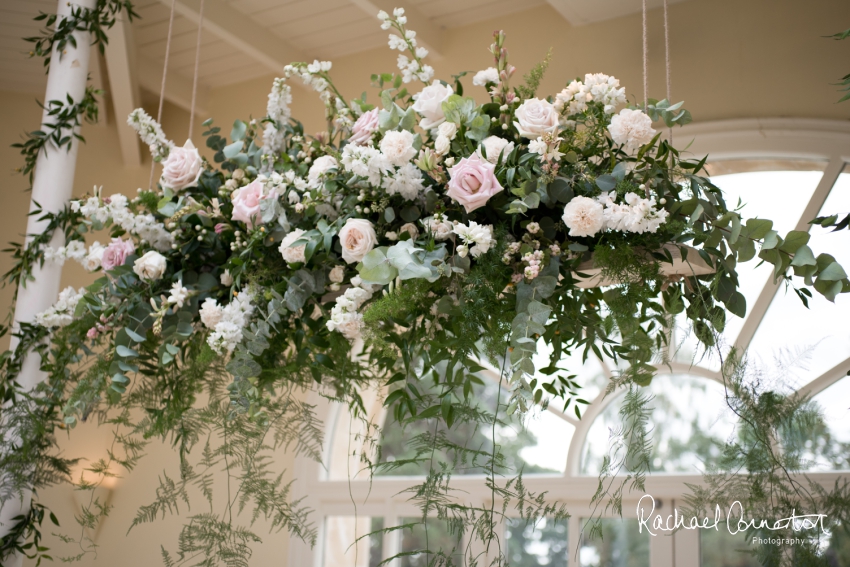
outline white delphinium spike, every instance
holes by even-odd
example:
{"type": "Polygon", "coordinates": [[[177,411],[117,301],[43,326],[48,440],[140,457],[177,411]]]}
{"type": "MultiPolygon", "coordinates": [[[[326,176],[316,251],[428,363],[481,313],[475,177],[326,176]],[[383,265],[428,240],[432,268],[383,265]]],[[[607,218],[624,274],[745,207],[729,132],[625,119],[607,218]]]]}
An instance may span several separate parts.
{"type": "Polygon", "coordinates": [[[173,142],[167,139],[159,123],[150,116],[143,109],[139,108],[131,112],[128,118],[127,122],[139,135],[143,143],[149,146],[153,159],[158,162],[167,157],[170,151],[174,146],[173,142]]]}

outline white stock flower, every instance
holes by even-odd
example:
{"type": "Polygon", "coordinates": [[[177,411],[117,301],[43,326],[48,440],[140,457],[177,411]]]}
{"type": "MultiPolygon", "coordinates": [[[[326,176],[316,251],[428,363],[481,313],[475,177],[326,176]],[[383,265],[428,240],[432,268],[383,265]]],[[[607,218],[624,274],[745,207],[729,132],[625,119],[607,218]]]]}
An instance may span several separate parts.
{"type": "Polygon", "coordinates": [[[189,297],[190,293],[188,289],[182,285],[182,280],[173,283],[169,296],[167,299],[167,303],[174,305],[176,309],[182,308],[189,297]]]}
{"type": "Polygon", "coordinates": [[[216,300],[211,298],[207,298],[202,305],[199,313],[202,323],[209,329],[214,329],[218,323],[222,320],[223,314],[223,310],[216,300]]]}
{"type": "Polygon", "coordinates": [[[284,260],[290,265],[294,263],[302,263],[306,262],[305,251],[306,245],[303,244],[295,247],[290,246],[303,235],[305,231],[299,229],[295,229],[284,237],[279,247],[279,250],[284,260]]]}
{"type": "Polygon", "coordinates": [[[156,251],[149,251],[141,257],[135,260],[133,270],[141,279],[152,280],[159,280],[163,275],[166,268],[166,258],[156,251]]]}
{"type": "Polygon", "coordinates": [[[486,160],[493,164],[497,164],[498,160],[501,154],[505,158],[513,151],[515,146],[513,142],[504,139],[497,136],[489,136],[482,141],[476,150],[476,152],[481,158],[486,160]]]}
{"type": "Polygon", "coordinates": [[[475,86],[480,86],[485,87],[489,83],[499,83],[500,81],[499,71],[493,67],[488,68],[480,71],[475,74],[472,80],[472,84],[475,86]]]}
{"type": "Polygon", "coordinates": [[[482,225],[470,220],[468,226],[458,222],[454,224],[453,232],[459,236],[464,242],[463,248],[461,252],[461,257],[465,256],[467,251],[474,259],[487,252],[495,243],[493,236],[493,227],[489,225],[482,225]]]}
{"type": "Polygon", "coordinates": [[[56,302],[49,308],[35,315],[34,324],[48,328],[53,327],[64,327],[73,322],[74,317],[74,313],[79,302],[85,294],[85,289],[81,288],[77,291],[72,287],[68,287],[61,291],[56,302]]]}
{"type": "Polygon", "coordinates": [[[632,153],[638,150],[642,146],[650,142],[656,133],[652,126],[652,121],[649,116],[639,109],[623,109],[618,114],[613,116],[608,129],[613,141],[617,144],[623,145],[623,149],[628,153],[632,153]]]}
{"type": "Polygon", "coordinates": [[[404,130],[402,131],[390,131],[386,132],[380,146],[381,152],[392,165],[398,166],[402,166],[407,163],[416,155],[416,151],[413,146],[414,140],[414,135],[408,131],[404,130]]]}
{"type": "Polygon", "coordinates": [[[317,183],[320,178],[332,169],[337,168],[339,164],[333,156],[325,155],[315,159],[308,172],[308,180],[314,184],[317,183]]]}
{"type": "Polygon", "coordinates": [[[229,271],[230,270],[225,270],[220,277],[220,281],[222,285],[228,287],[233,284],[233,278],[229,271]]]}
{"type": "Polygon", "coordinates": [[[562,217],[566,225],[570,230],[568,235],[578,237],[589,237],[593,236],[603,229],[604,225],[603,206],[593,199],[582,196],[576,196],[567,204],[562,217]]]}
{"type": "Polygon", "coordinates": [[[405,200],[413,200],[417,198],[424,187],[422,173],[420,169],[413,164],[408,162],[398,169],[393,176],[385,176],[382,185],[389,195],[400,194],[405,200]]]}

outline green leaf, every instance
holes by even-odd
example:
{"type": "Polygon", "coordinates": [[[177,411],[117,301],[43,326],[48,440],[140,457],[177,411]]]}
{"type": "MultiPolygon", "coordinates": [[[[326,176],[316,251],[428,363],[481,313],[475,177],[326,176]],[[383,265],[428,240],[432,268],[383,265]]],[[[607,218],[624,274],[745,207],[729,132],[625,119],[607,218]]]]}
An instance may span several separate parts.
{"type": "Polygon", "coordinates": [[[836,296],[842,291],[843,285],[841,281],[831,281],[818,278],[815,282],[814,287],[818,292],[822,294],[825,298],[831,302],[834,302],[836,296]]]}
{"type": "Polygon", "coordinates": [[[247,124],[243,121],[238,119],[234,121],[233,127],[231,131],[230,137],[234,142],[238,141],[241,142],[244,138],[247,128],[247,124]]]}
{"type": "Polygon", "coordinates": [[[243,146],[243,142],[240,141],[229,144],[223,150],[224,155],[228,159],[232,159],[236,157],[242,150],[243,146]]]}
{"type": "Polygon", "coordinates": [[[749,219],[746,223],[745,228],[742,234],[747,237],[757,240],[764,238],[771,229],[773,224],[771,220],[759,219],[749,219]]]}
{"type": "Polygon", "coordinates": [[[829,281],[839,281],[848,277],[841,265],[837,262],[832,262],[819,272],[818,276],[818,280],[829,281]]]}
{"type": "Polygon", "coordinates": [[[616,187],[617,183],[617,178],[612,175],[605,174],[600,176],[596,180],[596,185],[603,191],[611,191],[616,187]]]}
{"type": "Polygon", "coordinates": [[[790,265],[796,267],[801,266],[816,266],[817,262],[810,247],[804,245],[798,248],[790,265]]]}
{"type": "Polygon", "coordinates": [[[127,347],[119,344],[116,348],[116,354],[121,357],[125,358],[129,358],[138,357],[138,353],[135,351],[127,347]]]}
{"type": "Polygon", "coordinates": [[[124,329],[127,335],[134,341],[138,343],[142,343],[146,341],[145,337],[133,331],[126,326],[124,329]]]}
{"type": "Polygon", "coordinates": [[[762,250],[769,250],[781,246],[782,240],[779,236],[777,231],[773,230],[769,230],[765,235],[762,245],[762,250]]]}
{"type": "Polygon", "coordinates": [[[805,245],[808,243],[810,236],[808,232],[794,230],[788,233],[785,239],[778,249],[791,254],[795,254],[800,247],[805,245]]]}

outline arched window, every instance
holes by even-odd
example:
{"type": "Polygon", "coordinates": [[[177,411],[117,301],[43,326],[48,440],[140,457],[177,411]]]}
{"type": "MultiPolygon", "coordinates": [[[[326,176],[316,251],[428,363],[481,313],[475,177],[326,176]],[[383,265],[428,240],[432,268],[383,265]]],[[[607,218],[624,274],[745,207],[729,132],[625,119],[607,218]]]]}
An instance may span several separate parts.
{"type": "MultiPolygon", "coordinates": [[[[669,538],[638,532],[635,505],[642,494],[626,494],[622,516],[603,519],[604,540],[580,540],[583,520],[592,514],[588,504],[597,487],[597,471],[608,446],[609,430],[618,426],[618,394],[603,395],[611,372],[610,361],[591,359],[584,362],[576,354],[560,364],[578,375],[582,396],[590,402],[580,420],[552,405],[523,429],[504,429],[497,432],[498,441],[510,445],[517,462],[526,468],[525,482],[530,490],[541,491],[566,504],[572,517],[563,524],[543,520],[533,529],[522,522],[508,520],[503,527],[508,555],[518,565],[576,566],[623,565],[638,567],[705,567],[748,566],[749,558],[734,551],[746,547],[746,542],[723,531],[682,531],[669,538]]],[[[812,250],[831,254],[844,266],[850,265],[850,230],[828,235],[827,230],[807,223],[818,215],[850,212],[850,123],[813,120],[778,119],[726,121],[689,126],[674,133],[678,140],[694,140],[688,150],[696,156],[710,154],[709,171],[714,182],[725,191],[728,203],[746,203],[743,216],[771,218],[780,232],[810,229],[812,250]]],[[[313,549],[293,539],[290,549],[290,564],[317,567],[367,567],[407,549],[414,549],[422,534],[415,531],[355,540],[382,526],[393,526],[420,515],[403,491],[422,472],[413,467],[369,478],[356,456],[366,443],[383,443],[385,459],[404,458],[406,435],[387,423],[380,392],[367,392],[363,399],[373,423],[385,424],[384,437],[378,440],[362,422],[349,418],[346,408],[315,400],[328,425],[324,463],[297,458],[294,491],[313,509],[320,524],[320,543],[313,549]]],[[[786,389],[810,396],[825,418],[813,454],[826,455],[826,462],[811,462],[811,477],[829,485],[850,470],[850,376],[850,303],[842,296],[834,304],[817,295],[806,309],[794,294],[773,283],[771,267],[754,261],[739,268],[748,308],[744,320],[730,315],[722,338],[726,345],[746,349],[753,363],[780,370],[786,389]]],[[[655,396],[653,419],[655,445],[647,487],[663,510],[671,510],[688,490],[685,483],[700,483],[705,464],[718,456],[720,446],[732,435],[736,417],[726,407],[719,360],[699,353],[683,320],[676,327],[669,365],[661,366],[648,391],[655,396]]],[[[474,467],[457,473],[452,485],[467,492],[470,503],[486,504],[491,496],[474,467]]],[[[498,373],[484,374],[483,396],[498,396],[498,373]]],[[[410,555],[392,567],[423,566],[421,559],[410,555]]],[[[435,528],[429,535],[450,547],[452,536],[435,528]]],[[[482,444],[493,441],[482,435],[482,444]]]]}

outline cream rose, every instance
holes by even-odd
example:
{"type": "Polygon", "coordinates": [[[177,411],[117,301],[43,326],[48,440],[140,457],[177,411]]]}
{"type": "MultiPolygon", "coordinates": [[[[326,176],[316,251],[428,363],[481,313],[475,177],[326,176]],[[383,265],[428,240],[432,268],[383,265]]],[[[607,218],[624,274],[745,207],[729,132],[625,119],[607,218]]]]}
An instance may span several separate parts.
{"type": "Polygon", "coordinates": [[[514,124],[521,136],[531,139],[535,139],[546,133],[555,133],[559,123],[559,117],[557,111],[553,105],[545,100],[535,98],[524,101],[515,111],[515,118],[517,119],[514,124]]]}
{"type": "Polygon", "coordinates": [[[416,155],[416,151],[413,146],[414,140],[414,136],[411,132],[403,130],[404,131],[390,131],[386,132],[381,142],[380,148],[382,153],[392,165],[400,167],[408,163],[416,155]]]}
{"type": "Polygon", "coordinates": [[[151,280],[151,281],[160,279],[164,274],[166,267],[166,257],[155,251],[149,251],[141,257],[135,260],[133,270],[142,279],[151,280]]]}
{"type": "Polygon", "coordinates": [[[482,141],[475,152],[482,158],[493,164],[497,163],[501,154],[505,159],[514,149],[514,143],[497,136],[489,136],[482,141]]]}
{"type": "Polygon", "coordinates": [[[198,151],[189,139],[182,148],[176,147],[171,150],[167,158],[162,162],[163,170],[160,181],[161,185],[174,191],[180,191],[185,188],[196,185],[202,171],[202,160],[198,151]]]}
{"type": "Polygon", "coordinates": [[[328,277],[330,281],[337,284],[343,282],[345,270],[343,266],[339,265],[333,268],[329,273],[328,277]]]}
{"type": "Polygon", "coordinates": [[[473,154],[468,158],[464,158],[456,165],[448,170],[450,177],[447,195],[464,207],[468,213],[485,205],[492,196],[504,189],[494,175],[495,166],[487,161],[482,160],[477,154],[473,154]]]}
{"type": "Polygon", "coordinates": [[[330,170],[338,167],[338,162],[333,156],[327,155],[316,158],[316,159],[311,166],[308,172],[308,179],[314,182],[318,181],[319,178],[330,170]]]}
{"type": "Polygon", "coordinates": [[[449,85],[444,85],[438,80],[434,80],[432,85],[424,88],[418,95],[412,108],[422,117],[419,126],[425,130],[430,130],[437,127],[445,121],[445,115],[441,105],[453,94],[453,90],[449,85]]]}
{"type": "Polygon", "coordinates": [[[582,196],[575,196],[566,206],[562,217],[569,230],[569,235],[576,237],[592,237],[604,228],[604,216],[603,205],[593,199],[582,196]]]}
{"type": "Polygon", "coordinates": [[[366,254],[373,250],[377,242],[377,237],[373,226],[370,221],[363,219],[349,218],[339,233],[339,237],[342,249],[342,257],[348,263],[360,262],[366,254]]]}
{"type": "Polygon", "coordinates": [[[279,250],[284,260],[289,264],[306,262],[305,251],[306,245],[301,245],[293,247],[291,245],[301,237],[304,233],[304,231],[299,229],[295,229],[284,237],[279,247],[279,250]]]}

